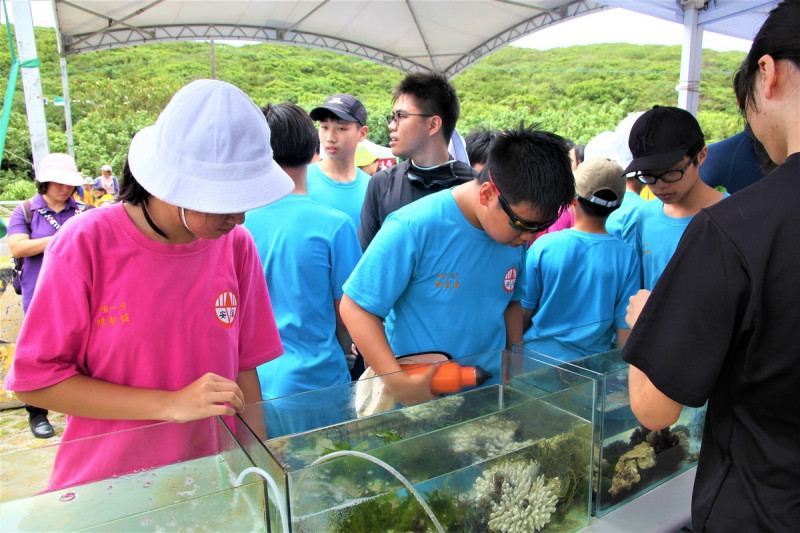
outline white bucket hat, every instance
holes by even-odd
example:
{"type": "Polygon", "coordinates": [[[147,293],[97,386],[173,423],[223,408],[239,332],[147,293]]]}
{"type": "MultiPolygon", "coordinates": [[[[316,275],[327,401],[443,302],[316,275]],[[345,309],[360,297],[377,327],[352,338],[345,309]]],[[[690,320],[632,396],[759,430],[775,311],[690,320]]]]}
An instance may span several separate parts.
{"type": "Polygon", "coordinates": [[[154,124],[139,131],[132,140],[128,154],[130,170],[140,185],[152,195],[165,202],[191,210],[217,214],[240,213],[272,203],[290,193],[294,188],[293,180],[274,162],[267,121],[259,109],[245,93],[233,85],[218,80],[197,80],[177,91],[154,124]]]}
{"type": "Polygon", "coordinates": [[[52,153],[43,157],[38,164],[35,179],[40,182],[53,182],[66,185],[76,186],[81,186],[86,185],[83,176],[78,171],[75,161],[70,155],[61,153],[52,153]]]}
{"type": "Polygon", "coordinates": [[[633,158],[629,145],[629,137],[633,125],[644,112],[633,112],[627,115],[617,126],[615,130],[615,139],[616,161],[624,170],[632,162],[633,158]]]}

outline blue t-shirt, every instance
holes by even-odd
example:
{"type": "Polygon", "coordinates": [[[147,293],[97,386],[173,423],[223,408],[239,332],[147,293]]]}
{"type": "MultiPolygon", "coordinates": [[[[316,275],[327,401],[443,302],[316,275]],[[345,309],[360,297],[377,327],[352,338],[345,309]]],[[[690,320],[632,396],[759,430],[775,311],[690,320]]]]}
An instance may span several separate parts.
{"type": "Polygon", "coordinates": [[[358,168],[356,177],[353,181],[344,183],[333,180],[322,171],[317,164],[308,165],[307,176],[307,188],[308,196],[317,201],[347,214],[357,231],[360,223],[362,207],[370,177],[367,173],[358,168]]]}
{"type": "Polygon", "coordinates": [[[274,203],[247,213],[244,225],[253,235],[264,269],[274,314],[284,349],[282,356],[257,368],[264,400],[350,381],[345,355],[335,336],[336,320],[333,300],[342,298],[342,285],[358,262],[361,252],[355,231],[344,214],[302,195],[292,194],[274,203]]]}
{"type": "Polygon", "coordinates": [[[641,259],[643,278],[642,288],[652,291],[675,250],[685,229],[694,216],[676,218],[663,213],[664,203],[656,198],[639,207],[635,227],[635,245],[641,259]]]}
{"type": "MultiPolygon", "coordinates": [[[[451,190],[444,190],[422,198],[397,210],[387,218],[344,287],[345,293],[365,310],[380,317],[386,317],[386,332],[391,347],[396,356],[429,351],[445,351],[455,358],[505,348],[506,332],[503,314],[510,302],[520,300],[524,274],[524,247],[513,247],[497,243],[485,232],[472,225],[464,216],[457,204],[451,190]]],[[[480,364],[488,371],[497,370],[500,358],[487,356],[480,364]]]]}
{"type": "Polygon", "coordinates": [[[607,217],[605,228],[608,233],[624,241],[630,245],[635,247],[635,222],[637,214],[637,209],[647,201],[634,191],[626,191],[624,195],[622,204],[607,217]]]}
{"type": "Polygon", "coordinates": [[[635,249],[612,235],[587,233],[570,228],[555,233],[544,235],[533,243],[526,256],[526,271],[522,307],[533,311],[532,324],[525,333],[526,346],[565,361],[607,351],[613,348],[613,341],[617,328],[628,328],[624,319],[629,298],[640,289],[640,262],[635,249]],[[537,347],[535,339],[542,339],[542,345],[537,347]]]}
{"type": "MultiPolygon", "coordinates": [[[[664,213],[664,203],[656,198],[639,207],[635,225],[635,246],[640,255],[642,265],[643,279],[642,288],[652,291],[666,266],[672,257],[685,229],[692,220],[693,216],[680,218],[672,217],[664,213]]],[[[729,197],[730,193],[724,193],[723,199],[729,197]]]]}

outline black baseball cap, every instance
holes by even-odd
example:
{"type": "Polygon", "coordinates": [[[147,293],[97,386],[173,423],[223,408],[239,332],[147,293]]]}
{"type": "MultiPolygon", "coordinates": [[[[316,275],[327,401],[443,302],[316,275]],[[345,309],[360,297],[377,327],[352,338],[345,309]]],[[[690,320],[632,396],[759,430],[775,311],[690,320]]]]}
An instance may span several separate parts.
{"type": "Polygon", "coordinates": [[[633,125],[630,134],[628,143],[633,159],[624,172],[626,174],[637,171],[666,169],[678,163],[687,153],[689,148],[704,141],[704,135],[695,117],[688,111],[675,107],[655,106],[640,116],[633,125]]]}
{"type": "Polygon", "coordinates": [[[313,109],[310,113],[310,117],[314,120],[320,120],[324,118],[323,111],[329,111],[336,115],[340,119],[351,122],[356,122],[361,126],[365,126],[367,121],[367,111],[361,102],[353,96],[348,94],[336,94],[326,99],[322,106],[313,109]]]}

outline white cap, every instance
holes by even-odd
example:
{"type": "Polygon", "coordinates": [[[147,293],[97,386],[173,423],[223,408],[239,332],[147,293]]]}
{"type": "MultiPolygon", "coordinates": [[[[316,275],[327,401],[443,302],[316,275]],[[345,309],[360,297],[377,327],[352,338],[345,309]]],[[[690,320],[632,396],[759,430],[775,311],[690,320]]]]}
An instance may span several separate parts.
{"type": "Polygon", "coordinates": [[[160,115],[156,123],[139,131],[132,140],[128,154],[130,170],[139,184],[153,196],[172,205],[206,213],[240,213],[272,203],[294,190],[294,183],[274,161],[270,141],[270,131],[264,115],[246,94],[233,85],[217,80],[197,80],[180,89],[172,98],[160,115]]]}
{"type": "Polygon", "coordinates": [[[594,157],[602,157],[611,159],[615,159],[616,155],[616,149],[615,145],[616,139],[614,132],[608,131],[603,131],[590,140],[584,148],[584,161],[594,157]]]}
{"type": "Polygon", "coordinates": [[[112,171],[112,167],[110,165],[106,164],[101,167],[101,171],[105,171],[110,172],[112,171]]]}
{"type": "Polygon", "coordinates": [[[616,155],[615,160],[620,164],[623,169],[627,168],[631,164],[633,157],[629,147],[629,138],[632,127],[636,120],[645,113],[643,111],[629,113],[617,126],[615,130],[615,149],[616,155]]]}
{"type": "Polygon", "coordinates": [[[78,172],[76,164],[74,160],[70,155],[61,153],[52,153],[43,157],[37,167],[36,176],[36,180],[40,182],[53,182],[66,185],[76,186],[83,186],[85,183],[83,176],[78,172]]]}

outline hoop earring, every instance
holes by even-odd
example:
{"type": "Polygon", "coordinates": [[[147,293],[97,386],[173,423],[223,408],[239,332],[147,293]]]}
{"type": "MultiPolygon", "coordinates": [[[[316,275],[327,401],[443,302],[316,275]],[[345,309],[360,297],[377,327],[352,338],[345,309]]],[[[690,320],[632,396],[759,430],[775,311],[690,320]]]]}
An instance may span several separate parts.
{"type": "Polygon", "coordinates": [[[179,210],[180,219],[182,223],[183,227],[190,235],[194,235],[192,231],[190,230],[186,221],[185,214],[185,209],[182,207],[180,207],[179,210]]]}

